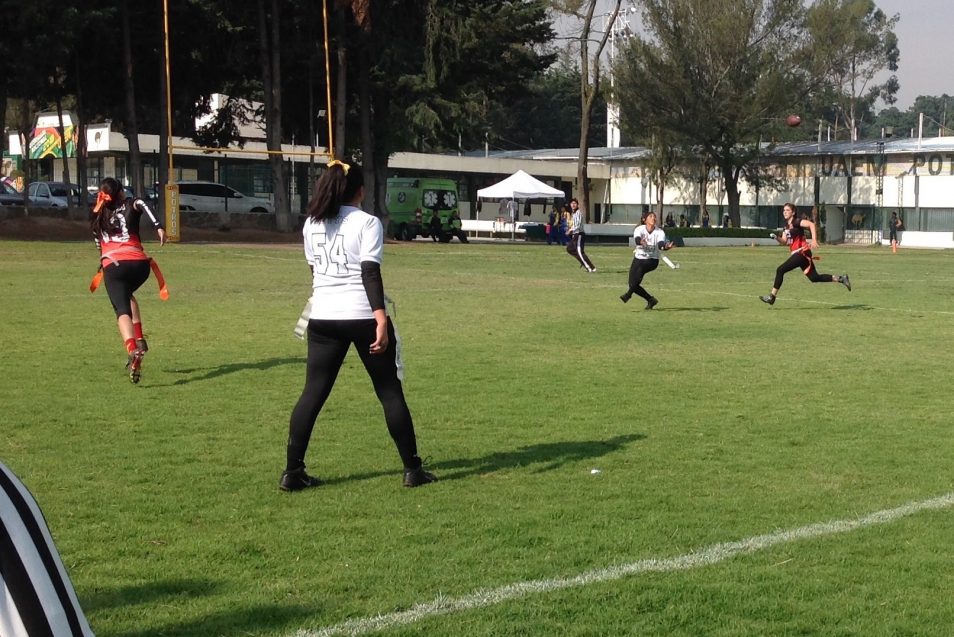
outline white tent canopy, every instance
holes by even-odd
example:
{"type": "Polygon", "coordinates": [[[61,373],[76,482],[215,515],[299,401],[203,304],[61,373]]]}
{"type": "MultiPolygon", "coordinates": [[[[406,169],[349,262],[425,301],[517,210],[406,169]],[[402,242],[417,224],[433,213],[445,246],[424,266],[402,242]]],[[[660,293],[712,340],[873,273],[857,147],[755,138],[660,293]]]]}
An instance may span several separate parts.
{"type": "Polygon", "coordinates": [[[477,191],[478,199],[524,199],[561,198],[565,197],[565,193],[561,190],[554,188],[535,178],[522,170],[518,171],[500,182],[477,191]]]}

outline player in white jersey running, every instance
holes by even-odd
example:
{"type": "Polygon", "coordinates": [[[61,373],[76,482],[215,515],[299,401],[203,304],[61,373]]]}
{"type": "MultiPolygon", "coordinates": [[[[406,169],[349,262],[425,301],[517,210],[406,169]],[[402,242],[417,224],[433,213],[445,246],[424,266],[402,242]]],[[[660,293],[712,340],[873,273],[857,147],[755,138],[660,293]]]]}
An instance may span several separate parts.
{"type": "Polygon", "coordinates": [[[656,214],[649,211],[644,220],[644,225],[637,226],[634,231],[635,251],[629,274],[628,290],[619,298],[626,304],[635,293],[647,301],[646,309],[651,310],[659,301],[641,286],[641,281],[646,274],[656,269],[659,264],[660,252],[673,248],[673,242],[667,240],[664,230],[656,226],[656,214]]]}
{"type": "Polygon", "coordinates": [[[317,417],[330,393],[348,350],[354,344],[382,405],[388,430],[396,445],[404,466],[403,486],[415,487],[435,481],[436,477],[423,469],[417,450],[415,432],[399,376],[396,337],[393,324],[387,315],[380,266],[383,254],[383,230],[380,220],[358,208],[364,197],[362,168],[333,160],[317,181],[303,230],[305,256],[313,274],[313,291],[307,331],[308,349],[305,386],[290,418],[286,465],[279,484],[282,490],[295,491],[320,485],[321,481],[305,472],[304,458],[317,417]]]}

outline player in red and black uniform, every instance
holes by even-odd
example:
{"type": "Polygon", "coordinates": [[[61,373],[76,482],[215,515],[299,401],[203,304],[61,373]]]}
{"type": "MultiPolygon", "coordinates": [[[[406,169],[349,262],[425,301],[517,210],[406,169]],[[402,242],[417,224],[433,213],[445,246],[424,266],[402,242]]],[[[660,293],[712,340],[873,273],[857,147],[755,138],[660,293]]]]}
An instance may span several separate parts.
{"type": "MultiPolygon", "coordinates": [[[[161,246],[166,242],[166,235],[162,225],[149,207],[140,199],[127,198],[122,187],[116,179],[108,177],[102,180],[96,203],[92,211],[90,224],[94,237],[94,241],[101,252],[102,275],[110,301],[116,313],[118,328],[126,347],[128,355],[127,367],[133,384],[139,382],[143,357],[148,347],[143,335],[140,307],[133,293],[149,278],[150,266],[155,267],[144,251],[139,232],[141,219],[144,213],[156,228],[161,246]]],[[[161,297],[166,298],[164,286],[160,279],[161,297]]]]}
{"type": "Polygon", "coordinates": [[[783,215],[785,224],[780,235],[772,235],[780,245],[789,245],[791,252],[789,258],[777,268],[773,287],[770,294],[759,296],[760,300],[770,305],[774,304],[779,290],[782,285],[784,274],[799,267],[812,283],[824,282],[833,282],[842,284],[851,292],[851,284],[847,274],[840,275],[820,274],[815,267],[814,260],[811,250],[818,247],[816,225],[810,219],[798,219],[794,203],[786,203],[783,207],[783,215]],[[810,230],[810,235],[806,240],[805,229],[810,230]]]}

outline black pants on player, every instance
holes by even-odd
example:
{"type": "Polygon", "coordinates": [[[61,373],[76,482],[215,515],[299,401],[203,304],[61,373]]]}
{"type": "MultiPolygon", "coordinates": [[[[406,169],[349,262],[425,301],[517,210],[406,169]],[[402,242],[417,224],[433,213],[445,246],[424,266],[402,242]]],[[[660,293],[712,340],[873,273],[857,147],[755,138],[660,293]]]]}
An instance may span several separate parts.
{"type": "Polygon", "coordinates": [[[332,389],[349,348],[353,344],[370,377],[376,394],[383,408],[388,430],[396,446],[405,468],[416,469],[422,464],[417,454],[416,438],[410,412],[405,400],[402,384],[397,374],[397,360],[396,337],[390,317],[388,323],[388,347],[383,354],[371,354],[369,350],[375,339],[375,320],[311,320],[307,326],[308,354],[304,389],[291,414],[287,452],[287,470],[293,470],[303,465],[310,438],[317,418],[332,389]]]}
{"type": "Polygon", "coordinates": [[[778,291],[781,287],[783,282],[783,278],[786,273],[797,268],[803,270],[806,276],[812,283],[823,282],[832,282],[835,278],[829,274],[821,274],[816,271],[810,250],[803,252],[795,252],[782,264],[777,268],[773,287],[778,291]]]}
{"type": "Polygon", "coordinates": [[[624,295],[627,300],[634,294],[635,294],[648,301],[653,297],[641,286],[641,282],[644,276],[658,267],[659,263],[659,259],[640,259],[634,258],[629,271],[628,290],[624,295]]]}
{"type": "Polygon", "coordinates": [[[596,269],[592,262],[585,252],[585,235],[583,232],[572,235],[566,250],[570,254],[589,272],[595,271],[596,269]]]}
{"type": "Polygon", "coordinates": [[[150,273],[150,264],[148,260],[135,260],[133,261],[122,261],[105,266],[103,272],[103,278],[108,296],[113,307],[117,317],[124,315],[132,316],[131,300],[135,291],[139,289],[148,278],[150,273]]]}

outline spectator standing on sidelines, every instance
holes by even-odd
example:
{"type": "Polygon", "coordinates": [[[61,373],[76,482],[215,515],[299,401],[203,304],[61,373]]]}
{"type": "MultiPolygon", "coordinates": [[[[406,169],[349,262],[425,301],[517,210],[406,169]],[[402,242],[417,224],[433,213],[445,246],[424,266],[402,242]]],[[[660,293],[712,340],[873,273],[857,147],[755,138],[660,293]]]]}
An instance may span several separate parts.
{"type": "Polygon", "coordinates": [[[558,224],[559,224],[559,241],[561,246],[566,246],[568,243],[569,229],[572,217],[572,211],[567,202],[564,206],[561,212],[558,224]]]}
{"type": "Polygon", "coordinates": [[[278,483],[283,491],[295,491],[321,485],[321,480],[306,473],[304,459],[316,420],[333,387],[348,350],[354,345],[383,408],[387,428],[396,446],[404,466],[403,483],[405,487],[416,487],[435,481],[436,477],[423,469],[417,449],[416,436],[399,375],[400,363],[394,326],[386,311],[380,265],[383,257],[383,230],[380,220],[358,208],[364,197],[363,173],[360,167],[333,160],[315,184],[314,195],[308,206],[303,232],[305,256],[314,277],[307,332],[308,347],[305,384],[301,395],[291,414],[286,452],[286,468],[278,483]]]}
{"type": "Polygon", "coordinates": [[[898,243],[898,232],[904,230],[903,222],[896,211],[892,211],[889,223],[889,236],[893,253],[897,253],[898,243]]]}
{"type": "Polygon", "coordinates": [[[759,296],[760,300],[770,305],[774,304],[785,274],[799,267],[812,283],[825,282],[841,283],[851,292],[851,284],[847,274],[840,275],[822,274],[818,273],[814,263],[815,258],[811,250],[818,247],[816,225],[812,220],[797,218],[795,204],[786,202],[783,207],[783,216],[785,224],[780,234],[771,236],[781,245],[788,245],[790,249],[790,257],[777,268],[773,287],[769,295],[759,296]],[[809,230],[810,235],[806,240],[805,229],[809,230]]]}
{"type": "Polygon", "coordinates": [[[626,304],[634,293],[647,301],[645,309],[650,310],[658,304],[658,300],[650,294],[640,285],[644,276],[658,267],[661,251],[673,248],[673,242],[667,240],[664,230],[656,226],[656,213],[650,212],[645,216],[644,224],[637,227],[634,231],[634,241],[636,246],[629,273],[628,290],[619,298],[626,304]]]}
{"type": "Polygon", "coordinates": [[[100,280],[105,281],[106,290],[117,318],[117,325],[128,355],[126,366],[132,383],[138,383],[141,376],[141,364],[148,347],[143,333],[142,320],[139,304],[134,294],[148,278],[151,268],[159,283],[161,299],[169,297],[160,270],[153,260],[145,254],[140,237],[140,220],[145,214],[157,230],[161,246],[167,241],[163,226],[143,200],[127,198],[121,184],[114,178],[108,177],[102,180],[96,203],[91,212],[90,226],[96,246],[100,249],[101,273],[97,274],[89,288],[94,292],[100,280]]]}
{"type": "Polygon", "coordinates": [[[552,245],[554,241],[559,242],[558,237],[558,228],[559,210],[555,205],[548,214],[548,222],[546,226],[547,234],[547,245],[552,245]]]}
{"type": "Polygon", "coordinates": [[[596,272],[596,268],[585,252],[585,237],[583,212],[579,208],[578,199],[574,198],[570,200],[571,217],[569,230],[570,238],[567,248],[567,252],[571,254],[580,264],[588,272],[592,273],[596,272]]]}
{"type": "Polygon", "coordinates": [[[93,633],[83,612],[41,510],[28,489],[10,469],[0,462],[0,634],[4,637],[92,637],[93,633]]]}

